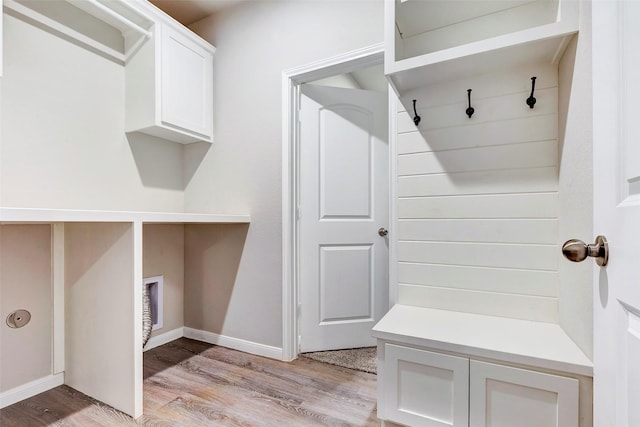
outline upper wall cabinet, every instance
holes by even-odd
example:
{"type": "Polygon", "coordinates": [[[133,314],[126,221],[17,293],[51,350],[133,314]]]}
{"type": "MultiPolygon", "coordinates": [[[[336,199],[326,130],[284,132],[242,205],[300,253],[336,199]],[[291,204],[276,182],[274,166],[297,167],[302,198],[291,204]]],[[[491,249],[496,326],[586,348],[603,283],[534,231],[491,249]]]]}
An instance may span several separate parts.
{"type": "Polygon", "coordinates": [[[448,80],[457,80],[468,76],[488,73],[495,70],[541,62],[550,63],[559,61],[569,40],[578,30],[578,0],[393,0],[385,3],[385,72],[398,95],[402,96],[413,89],[448,80]]]}
{"type": "MultiPolygon", "coordinates": [[[[160,12],[152,11],[160,17],[153,30],[153,35],[126,64],[126,131],[143,133],[184,144],[201,141],[213,142],[213,56],[215,48],[187,29],[160,12]]],[[[146,3],[145,8],[156,9],[151,5],[146,3]]]]}
{"type": "Polygon", "coordinates": [[[200,141],[213,142],[213,55],[216,49],[146,0],[3,0],[4,12],[16,16],[117,63],[124,65],[126,82],[125,132],[139,132],[181,143],[190,143],[200,141]]]}

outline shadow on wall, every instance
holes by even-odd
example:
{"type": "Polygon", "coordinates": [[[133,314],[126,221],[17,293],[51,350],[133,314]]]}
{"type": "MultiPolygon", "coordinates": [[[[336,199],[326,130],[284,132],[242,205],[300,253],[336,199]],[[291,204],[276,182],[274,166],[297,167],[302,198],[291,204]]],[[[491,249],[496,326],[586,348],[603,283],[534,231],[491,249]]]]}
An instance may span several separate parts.
{"type": "Polygon", "coordinates": [[[248,232],[249,224],[186,224],[185,229],[185,248],[184,269],[185,273],[184,296],[184,325],[188,327],[222,335],[225,319],[231,298],[248,232]]]}
{"type": "Polygon", "coordinates": [[[212,145],[204,142],[190,144],[188,150],[184,145],[141,133],[127,133],[127,139],[142,183],[144,187],[183,191],[190,181],[212,145]]]}

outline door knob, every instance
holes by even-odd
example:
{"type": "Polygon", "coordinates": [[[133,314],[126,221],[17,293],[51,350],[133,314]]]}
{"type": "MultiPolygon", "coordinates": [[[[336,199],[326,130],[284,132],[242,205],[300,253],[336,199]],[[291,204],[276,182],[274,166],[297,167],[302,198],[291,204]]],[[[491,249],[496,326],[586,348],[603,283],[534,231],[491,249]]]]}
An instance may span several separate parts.
{"type": "Polygon", "coordinates": [[[594,244],[586,244],[582,241],[577,239],[572,239],[565,242],[562,247],[562,254],[569,260],[575,262],[580,262],[584,260],[588,257],[592,257],[596,258],[596,262],[599,266],[603,267],[607,265],[609,252],[607,239],[603,236],[597,236],[594,244]]]}
{"type": "Polygon", "coordinates": [[[388,230],[383,227],[380,227],[378,231],[379,236],[383,237],[388,235],[388,230]]]}

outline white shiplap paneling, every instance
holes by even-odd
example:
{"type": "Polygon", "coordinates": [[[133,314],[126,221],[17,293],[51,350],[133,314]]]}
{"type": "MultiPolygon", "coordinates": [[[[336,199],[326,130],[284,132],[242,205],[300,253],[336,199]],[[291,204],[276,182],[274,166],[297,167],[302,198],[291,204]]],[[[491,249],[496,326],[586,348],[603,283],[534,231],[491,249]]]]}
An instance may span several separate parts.
{"type": "Polygon", "coordinates": [[[401,262],[398,266],[398,282],[403,283],[409,283],[417,285],[436,286],[460,289],[550,297],[557,297],[558,279],[558,273],[553,271],[530,270],[499,268],[477,267],[458,265],[445,265],[401,262]]]}
{"type": "MultiPolygon", "coordinates": [[[[557,112],[558,98],[557,88],[536,90],[536,99],[539,99],[534,109],[530,109],[526,104],[527,93],[515,93],[506,95],[502,97],[490,97],[482,99],[475,99],[473,90],[471,104],[475,111],[472,117],[468,118],[465,112],[467,107],[466,90],[463,97],[458,102],[437,107],[425,108],[418,108],[417,112],[422,117],[418,129],[423,130],[459,126],[466,126],[474,124],[510,120],[526,117],[532,117],[542,115],[549,115],[557,112]]],[[[416,131],[412,116],[405,112],[398,114],[398,133],[416,131]]]]}
{"type": "Polygon", "coordinates": [[[558,210],[558,195],[556,191],[547,193],[501,194],[486,194],[463,196],[406,197],[398,199],[398,214],[400,219],[475,218],[556,218],[558,210]]]}
{"type": "Polygon", "coordinates": [[[524,168],[544,167],[557,165],[557,140],[540,141],[487,147],[412,154],[398,155],[398,176],[443,173],[447,173],[524,168]]]}
{"type": "Polygon", "coordinates": [[[421,219],[419,220],[400,220],[398,225],[398,238],[403,241],[440,241],[463,242],[510,243],[529,244],[556,244],[558,237],[558,225],[556,219],[421,219]]]}
{"type": "Polygon", "coordinates": [[[438,196],[486,194],[525,193],[551,192],[558,190],[558,167],[545,167],[543,168],[519,169],[473,172],[445,173],[430,175],[407,176],[398,178],[398,196],[403,197],[428,196],[438,196]]]}
{"type": "Polygon", "coordinates": [[[398,103],[397,111],[413,111],[411,100],[418,99],[418,109],[466,101],[466,89],[473,88],[472,101],[484,97],[501,97],[509,94],[520,93],[524,95],[522,99],[523,105],[527,108],[525,101],[529,94],[531,87],[530,77],[537,76],[536,90],[558,87],[558,76],[557,67],[551,64],[541,64],[533,68],[528,66],[516,69],[512,69],[498,75],[494,74],[479,75],[470,80],[445,82],[440,84],[416,89],[406,93],[398,103]]]}
{"type": "Polygon", "coordinates": [[[416,305],[425,307],[464,312],[527,320],[547,322],[557,322],[558,317],[557,302],[556,298],[507,294],[492,292],[483,292],[467,290],[399,284],[398,295],[398,304],[416,305]]]}
{"type": "Polygon", "coordinates": [[[544,141],[556,138],[557,132],[557,114],[553,113],[548,115],[528,116],[504,121],[464,125],[456,127],[440,128],[418,131],[414,127],[413,131],[397,134],[397,144],[398,154],[403,154],[460,149],[465,148],[504,145],[525,142],[544,141]],[[528,128],[528,132],[522,132],[524,125],[528,128]]]}
{"type": "MultiPolygon", "coordinates": [[[[483,266],[490,267],[556,271],[558,263],[558,255],[559,247],[555,245],[547,245],[487,243],[475,243],[399,241],[398,246],[398,257],[399,261],[456,265],[483,266]]],[[[472,276],[468,280],[475,280],[472,276]]]]}
{"type": "MultiPolygon", "coordinates": [[[[557,323],[558,265],[559,258],[558,235],[558,110],[557,72],[551,65],[518,70],[420,89],[410,95],[417,103],[422,120],[418,128],[412,123],[413,114],[400,107],[397,117],[397,148],[398,222],[397,226],[398,302],[429,307],[557,323]],[[530,76],[538,76],[535,109],[530,109],[525,102],[530,90],[530,76]],[[467,118],[466,113],[466,88],[472,88],[473,118],[467,118]]],[[[411,105],[407,98],[403,105],[411,105]]]]}

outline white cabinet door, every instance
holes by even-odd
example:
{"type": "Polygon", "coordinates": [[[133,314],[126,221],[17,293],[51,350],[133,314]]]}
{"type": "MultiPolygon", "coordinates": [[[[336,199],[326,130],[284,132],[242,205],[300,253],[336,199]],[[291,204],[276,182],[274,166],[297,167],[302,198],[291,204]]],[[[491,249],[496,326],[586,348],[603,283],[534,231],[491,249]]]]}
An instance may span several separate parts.
{"type": "Polygon", "coordinates": [[[161,122],[166,125],[176,127],[208,137],[212,137],[213,127],[213,58],[212,54],[181,33],[167,25],[163,25],[161,37],[160,85],[161,115],[161,122]]]}
{"type": "Polygon", "coordinates": [[[579,420],[578,409],[578,380],[570,378],[471,360],[470,365],[470,427],[578,427],[579,420]]]}
{"type": "Polygon", "coordinates": [[[457,427],[468,426],[469,366],[469,359],[389,344],[385,344],[385,354],[383,382],[384,400],[381,404],[385,405],[384,412],[387,420],[406,425],[432,427],[453,426],[457,427]]]}

